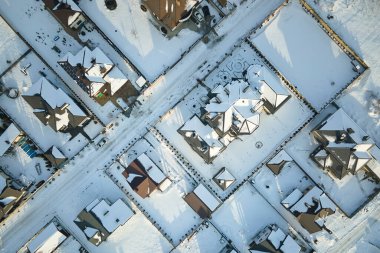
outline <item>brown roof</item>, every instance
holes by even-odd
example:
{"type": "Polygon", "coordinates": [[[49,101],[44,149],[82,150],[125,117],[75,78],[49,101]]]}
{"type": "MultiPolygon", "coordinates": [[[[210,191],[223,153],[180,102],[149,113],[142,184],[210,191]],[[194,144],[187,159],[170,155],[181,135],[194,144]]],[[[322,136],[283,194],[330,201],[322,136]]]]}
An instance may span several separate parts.
{"type": "Polygon", "coordinates": [[[187,12],[186,11],[187,0],[144,0],[145,4],[148,9],[156,16],[156,18],[169,28],[171,31],[177,26],[179,22],[184,16],[187,12]]]}
{"type": "Polygon", "coordinates": [[[6,187],[4,191],[0,193],[0,200],[9,197],[15,197],[15,199],[4,206],[2,205],[0,205],[0,220],[2,220],[6,214],[8,214],[13,208],[21,199],[24,196],[25,192],[26,191],[21,190],[17,190],[10,187],[6,187]]]}
{"type": "Polygon", "coordinates": [[[211,211],[199,198],[195,193],[192,192],[187,195],[186,195],[184,199],[187,204],[196,212],[198,213],[198,214],[202,219],[211,217],[211,211]]]}
{"type": "Polygon", "coordinates": [[[132,174],[136,175],[131,182],[128,182],[132,189],[139,195],[143,198],[145,198],[149,196],[157,187],[157,185],[154,181],[150,179],[141,163],[136,159],[122,172],[123,176],[127,179],[132,174]]]}

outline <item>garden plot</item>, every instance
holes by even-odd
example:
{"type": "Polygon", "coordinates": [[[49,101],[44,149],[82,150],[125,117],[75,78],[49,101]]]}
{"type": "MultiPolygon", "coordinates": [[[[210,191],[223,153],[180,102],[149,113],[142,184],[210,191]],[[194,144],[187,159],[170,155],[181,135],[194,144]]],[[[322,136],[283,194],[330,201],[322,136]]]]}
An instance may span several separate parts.
{"type": "MultiPolygon", "coordinates": [[[[42,73],[55,85],[60,88],[68,94],[72,94],[69,91],[55,74],[48,68],[46,66],[35,53],[29,53],[2,77],[1,80],[7,88],[17,88],[21,95],[15,99],[12,99],[3,94],[0,100],[0,106],[26,133],[45,153],[53,144],[62,151],[66,157],[72,157],[89,142],[80,132],[72,139],[69,133],[56,132],[49,126],[44,125],[33,113],[33,109],[21,96],[23,92],[27,91],[32,84],[40,79],[42,73]],[[20,71],[26,67],[25,74],[20,71]]],[[[102,130],[100,124],[92,127],[93,129],[98,131],[102,130]]]]}
{"type": "Polygon", "coordinates": [[[337,109],[330,106],[321,114],[311,121],[309,125],[286,145],[285,150],[326,193],[337,205],[340,209],[348,215],[351,215],[364,204],[367,200],[376,190],[379,186],[373,180],[365,175],[363,170],[359,170],[356,175],[348,174],[341,180],[335,178],[327,172],[321,169],[315,162],[311,160],[309,156],[319,145],[312,138],[310,135],[311,130],[326,117],[330,113],[337,109]],[[347,196],[350,196],[350,201],[347,201],[347,196]]]}
{"type": "MultiPolygon", "coordinates": [[[[103,0],[97,0],[95,1],[81,1],[79,5],[84,11],[119,49],[123,52],[151,83],[153,81],[168,68],[172,66],[202,35],[188,29],[181,30],[178,35],[170,39],[166,38],[155,26],[149,11],[143,12],[140,7],[140,1],[134,0],[133,1],[123,0],[117,2],[117,8],[110,12],[106,7],[103,0]]],[[[209,6],[210,12],[216,19],[220,19],[211,6],[209,6]]]]}
{"type": "Polygon", "coordinates": [[[181,244],[176,247],[173,251],[175,253],[191,253],[214,252],[221,252],[224,248],[228,247],[227,239],[223,237],[211,222],[206,221],[200,226],[197,229],[189,238],[182,241],[181,244]]]}
{"type": "Polygon", "coordinates": [[[1,16],[0,18],[0,53],[1,57],[0,66],[0,75],[24,54],[29,48],[22,40],[7,24],[1,16]]]}
{"type": "Polygon", "coordinates": [[[150,216],[168,235],[172,239],[174,244],[178,244],[187,234],[189,230],[198,226],[201,221],[199,217],[182,198],[195,187],[195,183],[189,175],[185,174],[183,169],[179,168],[180,165],[174,159],[166,148],[159,148],[157,149],[144,139],[142,139],[121,156],[120,160],[121,166],[117,162],[109,168],[108,172],[122,188],[126,189],[133,197],[146,211],[150,216]],[[162,171],[172,181],[170,186],[166,190],[162,191],[158,189],[154,190],[149,196],[143,199],[131,188],[127,180],[122,174],[124,170],[130,163],[144,152],[148,155],[148,156],[162,171]]]}
{"type": "Polygon", "coordinates": [[[218,191],[221,196],[226,196],[234,187],[232,186],[223,192],[212,180],[213,176],[224,166],[237,180],[236,185],[245,178],[287,138],[307,120],[312,114],[310,110],[299,100],[293,96],[273,115],[261,114],[260,125],[257,130],[250,135],[241,136],[228,145],[226,149],[216,157],[212,164],[206,164],[204,160],[198,155],[177,131],[180,127],[196,113],[200,115],[200,108],[207,93],[206,89],[202,88],[197,88],[187,96],[184,100],[162,117],[155,127],[163,134],[176,149],[180,151],[187,160],[197,169],[199,173],[209,181],[214,190],[218,191]],[[254,144],[258,144],[258,149],[254,144]]]}
{"type": "Polygon", "coordinates": [[[358,76],[357,72],[353,71],[353,66],[351,60],[337,44],[327,35],[313,18],[303,10],[298,1],[292,1],[281,9],[279,13],[271,22],[256,33],[252,35],[250,39],[253,43],[263,54],[299,91],[311,104],[318,111],[322,109],[329,101],[332,98],[350,83],[358,76]]]}
{"type": "Polygon", "coordinates": [[[284,232],[288,231],[288,224],[250,184],[246,183],[240,188],[220,207],[214,212],[212,222],[220,231],[229,236],[233,243],[239,251],[248,252],[248,248],[254,236],[258,233],[266,226],[270,224],[277,224],[284,232]]]}

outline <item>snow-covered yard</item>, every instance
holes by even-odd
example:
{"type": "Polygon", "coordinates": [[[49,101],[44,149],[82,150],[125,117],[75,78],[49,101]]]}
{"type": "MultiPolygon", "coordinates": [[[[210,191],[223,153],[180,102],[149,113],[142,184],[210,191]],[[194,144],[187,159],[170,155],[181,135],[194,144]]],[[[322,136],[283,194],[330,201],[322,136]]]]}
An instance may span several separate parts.
{"type": "Polygon", "coordinates": [[[168,235],[176,246],[185,236],[189,230],[198,226],[201,222],[200,218],[182,198],[193,189],[195,184],[194,180],[188,175],[185,172],[176,161],[165,147],[156,151],[154,146],[145,139],[139,141],[120,157],[120,164],[117,162],[110,167],[107,171],[121,187],[127,190],[146,211],[168,235]],[[122,174],[125,168],[135,159],[143,153],[146,153],[149,158],[160,168],[165,175],[169,177],[172,182],[168,189],[161,191],[158,189],[152,192],[150,196],[143,199],[131,188],[127,180],[122,174]]]}
{"type": "Polygon", "coordinates": [[[340,90],[355,79],[358,73],[353,70],[353,66],[349,57],[325,32],[311,16],[304,11],[298,1],[290,1],[290,3],[281,9],[278,15],[260,30],[256,34],[252,34],[250,39],[254,44],[263,54],[299,91],[311,104],[317,111],[321,110],[340,90]]]}
{"type": "Polygon", "coordinates": [[[13,30],[7,24],[1,16],[0,19],[0,53],[1,57],[0,66],[0,75],[12,64],[20,58],[29,48],[13,30]]]}
{"type": "Polygon", "coordinates": [[[287,223],[276,211],[248,182],[241,187],[227,200],[214,212],[212,222],[216,227],[230,238],[239,251],[248,252],[248,247],[254,236],[258,233],[266,226],[270,224],[276,224],[284,231],[288,231],[289,226],[287,223]]]}
{"type": "MultiPolygon", "coordinates": [[[[188,29],[181,30],[178,35],[170,39],[165,37],[154,24],[154,21],[149,11],[143,12],[140,7],[140,1],[136,0],[120,0],[115,10],[111,11],[106,8],[103,0],[98,0],[94,1],[81,1],[79,4],[84,11],[119,49],[123,52],[151,83],[153,81],[169,67],[173,65],[202,35],[188,29]]],[[[215,13],[210,4],[208,5],[211,13],[215,15],[215,23],[221,18],[215,13]]]]}

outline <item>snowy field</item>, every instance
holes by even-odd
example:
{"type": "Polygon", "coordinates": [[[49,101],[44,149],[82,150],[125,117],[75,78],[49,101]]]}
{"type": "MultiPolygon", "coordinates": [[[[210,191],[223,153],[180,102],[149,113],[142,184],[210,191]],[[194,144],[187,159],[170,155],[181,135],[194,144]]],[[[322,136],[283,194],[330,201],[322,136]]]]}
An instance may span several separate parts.
{"type": "Polygon", "coordinates": [[[283,7],[279,13],[269,24],[265,26],[250,38],[253,43],[263,54],[299,91],[311,104],[317,111],[321,110],[328,102],[332,98],[358,75],[352,68],[351,60],[337,44],[327,35],[313,18],[303,10],[300,4],[296,1],[291,1],[287,6],[283,7]]]}
{"type": "Polygon", "coordinates": [[[193,253],[214,252],[221,252],[228,244],[226,238],[224,238],[214,226],[211,222],[205,221],[202,225],[198,227],[196,231],[173,250],[173,253],[193,253]]]}
{"type": "MultiPolygon", "coordinates": [[[[67,94],[71,94],[60,80],[38,57],[35,53],[31,52],[21,60],[1,78],[1,80],[7,88],[17,88],[21,94],[17,99],[12,99],[3,94],[0,100],[0,106],[33,140],[45,153],[53,144],[59,149],[68,157],[72,157],[82,149],[89,141],[80,133],[74,138],[70,140],[71,136],[69,133],[56,132],[49,126],[42,123],[33,113],[33,108],[20,96],[30,88],[32,84],[36,82],[42,77],[39,72],[41,71],[46,74],[48,80],[58,87],[63,89],[67,94]],[[25,75],[19,70],[30,64],[30,66],[26,71],[27,75],[25,75]]],[[[92,128],[99,132],[101,129],[100,123],[92,127],[92,128]]]]}
{"type": "Polygon", "coordinates": [[[216,210],[213,215],[212,223],[232,240],[233,245],[241,252],[248,252],[248,247],[254,236],[262,230],[266,226],[270,224],[276,224],[286,233],[288,230],[288,224],[250,184],[246,183],[216,210]]]}
{"type": "Polygon", "coordinates": [[[189,230],[197,226],[201,223],[201,219],[183,199],[185,195],[193,190],[195,183],[193,179],[186,174],[173,157],[170,157],[168,150],[162,149],[157,152],[154,146],[144,139],[141,139],[124,154],[120,157],[120,162],[124,167],[117,163],[113,164],[108,170],[108,174],[110,174],[116,179],[120,186],[128,191],[140,204],[146,211],[168,235],[172,240],[176,246],[185,236],[189,230]],[[157,188],[149,197],[144,199],[134,192],[127,181],[125,177],[121,174],[125,168],[144,151],[163,172],[167,176],[171,179],[172,183],[166,191],[162,192],[157,188]]]}
{"type": "Polygon", "coordinates": [[[311,121],[309,125],[307,125],[303,131],[294,138],[286,145],[285,150],[327,194],[338,206],[342,210],[349,215],[353,214],[379,186],[369,178],[365,177],[363,170],[359,170],[356,175],[349,174],[341,180],[336,179],[325,171],[318,167],[318,165],[310,159],[309,155],[319,146],[311,137],[309,132],[329,114],[327,113],[336,109],[331,106],[326,109],[326,110],[311,121]],[[350,201],[347,201],[347,196],[350,196],[350,201]]]}
{"type": "Polygon", "coordinates": [[[20,58],[29,48],[13,30],[7,24],[1,16],[0,19],[0,54],[2,59],[0,61],[0,75],[12,64],[20,58]]]}
{"type": "MultiPolygon", "coordinates": [[[[208,92],[204,87],[200,86],[195,89],[184,98],[184,100],[162,117],[161,121],[155,126],[184,157],[197,169],[199,173],[209,181],[211,186],[223,196],[228,194],[234,187],[231,187],[224,192],[210,179],[224,166],[237,180],[236,185],[245,178],[279,145],[307,120],[312,114],[310,110],[299,100],[294,95],[273,115],[261,114],[260,125],[257,130],[250,135],[240,136],[241,140],[237,139],[230,143],[226,149],[214,160],[212,164],[206,164],[202,158],[197,154],[177,131],[181,126],[195,114],[200,114],[200,107],[204,105],[204,101],[208,92]],[[264,144],[259,150],[254,144],[260,142],[264,144]]],[[[251,64],[258,61],[253,50],[249,48],[247,44],[243,43],[223,63],[206,78],[205,84],[211,88],[220,83],[223,84],[234,77],[242,77],[242,72],[251,64]]],[[[278,78],[273,75],[271,78],[278,78]]]]}
{"type": "MultiPolygon", "coordinates": [[[[142,73],[146,79],[152,82],[169,67],[173,65],[190,46],[194,44],[202,35],[188,29],[184,29],[176,36],[170,39],[166,38],[155,26],[149,11],[143,12],[140,7],[140,1],[136,0],[119,0],[116,10],[111,11],[106,8],[103,0],[97,0],[95,1],[80,1],[80,6],[84,11],[110,39],[132,62],[142,73]]],[[[210,11],[213,15],[215,11],[211,9],[211,5],[209,5],[210,11]]],[[[216,14],[216,20],[221,19],[216,14]]]]}

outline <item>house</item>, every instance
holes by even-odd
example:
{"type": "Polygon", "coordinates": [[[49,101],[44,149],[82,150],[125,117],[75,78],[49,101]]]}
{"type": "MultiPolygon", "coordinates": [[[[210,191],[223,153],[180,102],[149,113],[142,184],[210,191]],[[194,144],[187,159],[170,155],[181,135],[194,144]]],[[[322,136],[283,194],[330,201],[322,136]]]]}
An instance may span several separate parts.
{"type": "Polygon", "coordinates": [[[189,19],[192,14],[194,8],[199,4],[200,0],[141,0],[141,10],[145,11],[149,10],[152,15],[155,19],[159,25],[162,33],[166,34],[170,31],[174,31],[179,25],[189,19]]]}
{"type": "Polygon", "coordinates": [[[58,151],[58,148],[54,146],[51,147],[51,148],[44,153],[44,155],[47,159],[55,168],[59,168],[66,160],[67,162],[67,157],[65,157],[59,149],[58,151]]]}
{"type": "Polygon", "coordinates": [[[370,171],[378,178],[380,178],[380,166],[379,162],[376,158],[380,152],[379,149],[374,142],[342,109],[338,109],[335,113],[331,115],[314,129],[310,133],[319,145],[315,151],[310,156],[321,168],[326,169],[333,174],[336,178],[341,179],[350,173],[355,174],[358,170],[363,169],[370,171]]]}
{"type": "Polygon", "coordinates": [[[311,234],[321,231],[325,226],[326,217],[336,212],[337,207],[321,189],[315,186],[306,189],[303,193],[297,188],[284,199],[281,203],[284,207],[288,209],[298,220],[302,227],[304,228],[311,234]]]}
{"type": "Polygon", "coordinates": [[[21,189],[16,188],[12,183],[12,179],[5,174],[4,172],[0,171],[0,221],[6,218],[8,214],[12,212],[14,208],[18,206],[22,200],[22,198],[26,195],[26,191],[25,190],[21,188],[21,189]]]}
{"type": "Polygon", "coordinates": [[[122,173],[128,182],[131,187],[140,197],[144,198],[149,197],[152,192],[157,189],[164,191],[171,185],[171,181],[159,168],[145,153],[144,153],[137,157],[134,161],[128,165],[122,173]]]}
{"type": "Polygon", "coordinates": [[[31,87],[22,95],[23,99],[33,108],[34,115],[45,125],[49,125],[55,132],[67,132],[73,129],[82,127],[89,119],[85,112],[76,104],[72,98],[67,95],[64,91],[59,88],[54,87],[45,77],[41,77],[37,82],[33,83],[31,87]]]}
{"type": "Polygon", "coordinates": [[[79,30],[84,24],[86,20],[81,10],[77,4],[72,0],[43,0],[45,7],[56,19],[64,28],[69,34],[78,39],[78,34],[79,30]]]}
{"type": "Polygon", "coordinates": [[[249,252],[254,253],[264,252],[273,253],[298,253],[301,251],[301,247],[290,235],[286,235],[276,224],[272,224],[267,226],[255,236],[251,244],[250,245],[249,252]]]}
{"type": "Polygon", "coordinates": [[[97,246],[107,239],[118,227],[123,225],[135,214],[130,208],[123,200],[119,199],[111,205],[107,200],[103,200],[96,199],[88,205],[84,210],[82,210],[74,221],[77,225],[84,233],[90,242],[97,246]]]}
{"type": "Polygon", "coordinates": [[[0,127],[0,156],[3,156],[9,149],[14,143],[16,143],[22,138],[23,134],[12,122],[10,125],[8,125],[6,129],[1,129],[0,127]]]}
{"type": "Polygon", "coordinates": [[[252,64],[247,70],[246,77],[249,83],[252,87],[260,92],[262,101],[264,102],[264,108],[268,114],[273,114],[291,97],[285,87],[281,84],[279,80],[276,80],[268,70],[261,64],[252,64]]]}
{"type": "Polygon", "coordinates": [[[213,181],[223,190],[225,190],[233,184],[236,180],[234,176],[224,167],[213,177],[213,181]]]}
{"type": "Polygon", "coordinates": [[[210,218],[213,211],[215,211],[217,207],[221,204],[221,201],[210,192],[203,184],[200,184],[194,189],[195,190],[184,197],[185,202],[203,219],[208,218],[210,218]]]}
{"type": "Polygon", "coordinates": [[[67,239],[68,235],[65,231],[61,230],[54,222],[50,222],[50,223],[40,230],[27,244],[27,249],[28,249],[30,253],[49,253],[53,252],[67,239]]]}
{"type": "Polygon", "coordinates": [[[219,153],[223,151],[227,147],[218,139],[220,138],[216,131],[209,126],[202,123],[198,116],[194,115],[191,119],[186,122],[181,128],[177,130],[185,139],[189,143],[193,150],[201,156],[207,163],[211,163],[215,159],[219,153]]]}
{"type": "Polygon", "coordinates": [[[293,161],[293,160],[285,150],[282,150],[277,154],[270,160],[266,163],[266,165],[275,175],[279,175],[283,167],[289,162],[293,161]]]}
{"type": "Polygon", "coordinates": [[[248,83],[241,79],[238,79],[224,85],[218,85],[209,95],[210,99],[204,110],[205,112],[202,117],[217,132],[219,136],[223,137],[227,135],[227,134],[233,137],[240,135],[249,134],[253,133],[259,126],[260,122],[260,116],[259,112],[262,105],[260,99],[254,91],[250,88],[248,83]]]}
{"type": "MultiPolygon", "coordinates": [[[[61,59],[58,62],[64,69],[78,84],[86,93],[101,105],[103,105],[107,102],[124,86],[130,83],[128,79],[114,63],[98,48],[91,50],[87,47],[83,47],[77,54],[68,53],[61,59]]],[[[127,85],[129,86],[134,87],[131,85],[127,85]]]]}

